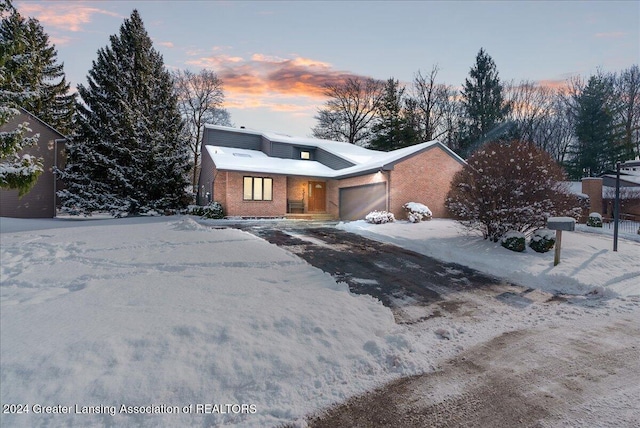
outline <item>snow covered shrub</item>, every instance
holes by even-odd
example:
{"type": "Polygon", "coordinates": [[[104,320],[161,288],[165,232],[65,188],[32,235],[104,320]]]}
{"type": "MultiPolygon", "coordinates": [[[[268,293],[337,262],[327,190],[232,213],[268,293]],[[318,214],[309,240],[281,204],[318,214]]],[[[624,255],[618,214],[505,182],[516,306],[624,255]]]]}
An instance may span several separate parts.
{"type": "Polygon", "coordinates": [[[593,213],[590,213],[588,218],[587,221],[587,226],[593,227],[597,227],[602,228],[603,226],[602,217],[599,213],[595,212],[591,212],[593,213]]]}
{"type": "Polygon", "coordinates": [[[420,203],[413,202],[409,202],[403,205],[403,209],[407,212],[407,217],[410,222],[415,223],[419,222],[423,220],[431,220],[432,216],[432,212],[427,206],[420,203]]]}
{"type": "Polygon", "coordinates": [[[497,242],[507,230],[515,230],[525,233],[545,226],[548,216],[570,216],[575,218],[580,215],[580,205],[576,196],[570,194],[564,184],[565,178],[564,172],[548,153],[529,143],[514,141],[487,143],[469,158],[465,167],[454,176],[445,204],[452,215],[465,226],[482,232],[483,236],[497,242]]]}
{"type": "Polygon", "coordinates": [[[501,239],[501,245],[506,248],[512,251],[521,252],[525,251],[526,246],[525,243],[525,236],[522,232],[511,230],[503,235],[501,239]]]}
{"type": "Polygon", "coordinates": [[[547,252],[554,247],[555,243],[555,232],[551,230],[547,229],[537,229],[533,234],[530,240],[529,247],[535,251],[541,253],[547,252]]]}
{"type": "MultiPolygon", "coordinates": [[[[6,128],[0,132],[0,188],[5,189],[17,189],[19,196],[22,196],[30,191],[36,183],[40,175],[43,171],[43,159],[22,152],[26,148],[36,145],[38,140],[38,134],[28,138],[24,135],[31,130],[26,122],[13,126],[11,131],[6,128]]],[[[20,114],[19,110],[10,107],[4,103],[0,107],[0,126],[4,127],[10,120],[20,114]]]]}
{"type": "Polygon", "coordinates": [[[373,211],[366,215],[365,219],[368,223],[379,224],[394,222],[395,218],[394,214],[386,211],[373,211]]]}
{"type": "Polygon", "coordinates": [[[224,218],[224,213],[222,205],[218,202],[212,202],[205,206],[199,206],[195,205],[189,206],[188,214],[200,216],[200,217],[210,219],[220,219],[224,218]]]}

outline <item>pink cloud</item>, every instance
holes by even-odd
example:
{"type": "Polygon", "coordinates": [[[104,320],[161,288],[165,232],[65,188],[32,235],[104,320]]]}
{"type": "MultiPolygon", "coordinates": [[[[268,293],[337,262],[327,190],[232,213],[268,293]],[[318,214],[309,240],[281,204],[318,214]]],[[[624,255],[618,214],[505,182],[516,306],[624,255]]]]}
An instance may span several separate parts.
{"type": "Polygon", "coordinates": [[[622,38],[626,36],[626,33],[619,31],[615,32],[608,32],[596,33],[595,36],[597,38],[622,38]]]}
{"type": "MultiPolygon", "coordinates": [[[[362,77],[346,72],[335,70],[330,63],[302,57],[284,58],[257,53],[252,55],[249,59],[217,53],[210,56],[201,56],[188,61],[187,64],[199,67],[209,68],[216,72],[223,82],[228,101],[241,99],[245,106],[263,105],[263,101],[256,100],[255,97],[305,97],[314,102],[325,97],[324,88],[326,84],[343,81],[350,77],[362,77]],[[251,101],[247,100],[244,96],[250,96],[254,97],[251,101]]],[[[271,105],[272,108],[284,111],[292,111],[299,108],[290,105],[278,104],[277,106],[271,105]]]]}
{"type": "Polygon", "coordinates": [[[37,18],[42,24],[56,29],[76,32],[83,31],[85,25],[90,23],[95,15],[104,15],[121,18],[118,14],[102,9],[86,5],[81,2],[53,2],[45,4],[36,4],[25,2],[21,2],[17,7],[19,12],[23,15],[37,18]]]}

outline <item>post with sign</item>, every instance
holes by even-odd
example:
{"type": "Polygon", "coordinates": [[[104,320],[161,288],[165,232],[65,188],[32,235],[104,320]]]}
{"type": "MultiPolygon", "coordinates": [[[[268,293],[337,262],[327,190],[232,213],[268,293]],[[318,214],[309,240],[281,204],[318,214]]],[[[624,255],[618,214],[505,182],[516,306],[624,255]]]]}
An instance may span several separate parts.
{"type": "Polygon", "coordinates": [[[547,221],[547,228],[551,230],[555,230],[556,232],[555,252],[554,259],[554,266],[558,265],[560,262],[561,247],[562,231],[575,231],[575,219],[570,217],[550,217],[547,221]]]}

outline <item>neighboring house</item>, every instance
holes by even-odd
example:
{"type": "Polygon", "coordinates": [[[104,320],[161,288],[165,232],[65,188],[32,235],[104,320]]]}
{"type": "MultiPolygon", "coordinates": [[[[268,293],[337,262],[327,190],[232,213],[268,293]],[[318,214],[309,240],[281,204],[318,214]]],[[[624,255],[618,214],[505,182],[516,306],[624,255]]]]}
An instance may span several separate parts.
{"type": "Polygon", "coordinates": [[[401,219],[406,217],[401,205],[413,201],[428,205],[436,218],[448,216],[444,204],[453,176],[466,162],[437,140],[389,152],[373,151],[348,143],[307,138],[296,138],[285,135],[211,125],[205,125],[202,144],[202,161],[198,189],[198,204],[204,205],[211,201],[219,201],[223,206],[227,216],[259,217],[274,217],[323,214],[330,218],[346,220],[362,219],[372,210],[388,210],[401,219]]]}
{"type": "MultiPolygon", "coordinates": [[[[636,159],[621,163],[620,174],[620,186],[621,214],[624,218],[633,220],[640,221],[640,160],[636,159]]],[[[605,206],[603,215],[614,217],[614,209],[616,178],[616,171],[607,171],[602,177],[604,189],[603,194],[604,202],[605,206]]]]}
{"type": "Polygon", "coordinates": [[[54,193],[60,189],[61,183],[56,178],[53,172],[54,166],[63,167],[65,160],[64,150],[66,138],[60,133],[44,122],[24,109],[20,109],[20,113],[9,120],[1,129],[5,131],[15,130],[20,123],[28,122],[31,130],[26,136],[39,135],[38,143],[23,150],[20,154],[27,153],[43,159],[43,170],[33,188],[26,194],[19,198],[17,190],[10,190],[0,189],[0,217],[37,218],[52,218],[56,216],[57,198],[54,193]]]}
{"type": "MultiPolygon", "coordinates": [[[[589,202],[589,207],[588,212],[598,212],[606,218],[612,218],[614,214],[613,210],[615,197],[616,177],[616,171],[607,171],[599,177],[589,177],[583,178],[581,182],[576,182],[570,183],[571,192],[583,198],[588,198],[589,202]]],[[[640,160],[636,160],[628,161],[621,164],[620,179],[620,187],[621,213],[624,218],[635,220],[640,220],[640,160]]]]}

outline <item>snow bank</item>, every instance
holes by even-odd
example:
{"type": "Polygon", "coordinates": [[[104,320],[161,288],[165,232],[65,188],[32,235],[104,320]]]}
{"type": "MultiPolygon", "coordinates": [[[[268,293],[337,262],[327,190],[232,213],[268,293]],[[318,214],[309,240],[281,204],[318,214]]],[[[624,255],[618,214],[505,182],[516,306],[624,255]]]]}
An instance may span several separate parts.
{"type": "Polygon", "coordinates": [[[563,233],[561,263],[553,267],[553,252],[537,253],[530,249],[522,253],[515,253],[479,236],[471,235],[454,220],[439,219],[429,222],[415,224],[400,222],[373,226],[362,221],[338,224],[339,228],[385,242],[391,243],[441,260],[462,264],[489,274],[500,277],[524,286],[536,288],[555,293],[584,294],[595,291],[613,296],[640,296],[640,243],[622,237],[619,241],[618,252],[613,252],[611,236],[583,233],[579,231],[563,233]]]}
{"type": "MultiPolygon", "coordinates": [[[[401,307],[409,319],[422,320],[415,324],[395,325],[391,312],[372,297],[350,294],[345,286],[295,256],[246,232],[208,227],[213,223],[186,217],[170,219],[164,218],[71,221],[1,219],[0,276],[0,402],[29,405],[30,414],[3,414],[2,426],[279,426],[305,426],[304,417],[399,376],[431,371],[459,352],[508,331],[546,326],[574,331],[576,326],[612,325],[630,317],[636,323],[640,314],[640,297],[616,299],[585,298],[594,304],[577,305],[546,302],[549,296],[539,291],[528,292],[525,298],[512,293],[518,289],[505,285],[498,299],[474,293],[447,294],[447,303],[465,305],[463,314],[443,309],[448,306],[411,304],[401,307]]],[[[532,252],[514,253],[480,238],[471,238],[453,221],[437,220],[418,224],[405,222],[383,225],[354,222],[340,227],[418,249],[445,259],[477,266],[521,283],[538,281],[569,289],[588,290],[600,278],[610,289],[627,284],[638,296],[638,268],[628,262],[639,244],[621,241],[619,254],[606,250],[608,239],[599,235],[564,234],[562,264],[553,269],[551,256],[532,252]]]]}
{"type": "Polygon", "coordinates": [[[391,312],[372,297],[351,295],[345,285],[293,255],[247,233],[235,230],[216,230],[202,226],[189,218],[171,222],[166,219],[75,222],[75,226],[2,234],[0,304],[1,402],[31,405],[28,415],[3,415],[3,426],[209,426],[213,425],[268,426],[299,420],[312,411],[373,387],[396,376],[419,371],[404,332],[395,323],[391,312]],[[33,412],[44,409],[61,413],[66,408],[71,414],[33,412]]]}

